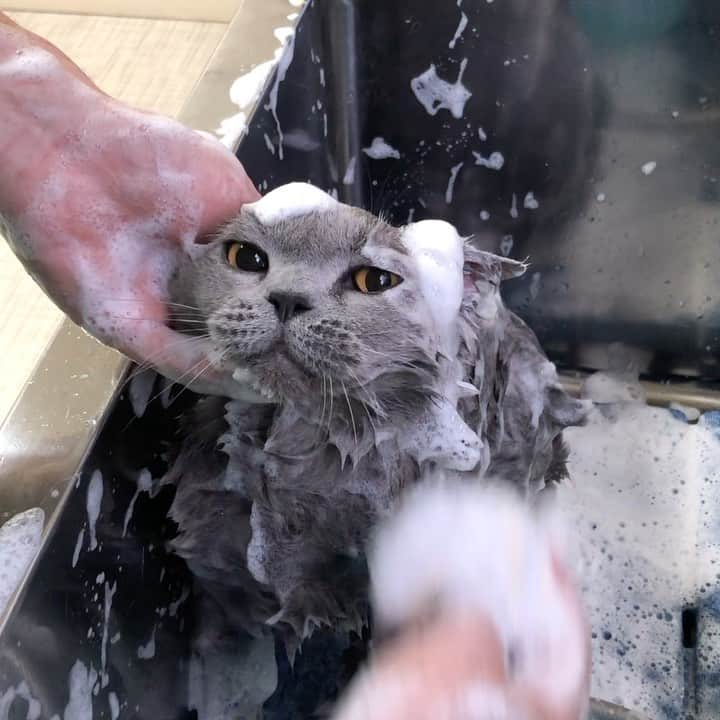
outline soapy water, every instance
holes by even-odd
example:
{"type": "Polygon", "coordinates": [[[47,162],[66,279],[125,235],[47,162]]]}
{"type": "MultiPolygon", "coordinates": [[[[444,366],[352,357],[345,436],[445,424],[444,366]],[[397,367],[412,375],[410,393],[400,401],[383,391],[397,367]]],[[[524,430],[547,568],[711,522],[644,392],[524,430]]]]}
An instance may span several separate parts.
{"type": "Polygon", "coordinates": [[[122,537],[126,537],[129,525],[133,515],[135,504],[141,493],[150,493],[153,487],[152,476],[147,469],[142,469],[139,473],[137,479],[137,486],[128,506],[124,519],[122,537]]]}
{"type": "Polygon", "coordinates": [[[461,162],[456,165],[452,167],[450,171],[450,175],[447,186],[445,196],[445,200],[448,205],[452,203],[453,199],[454,186],[458,175],[460,171],[464,164],[464,162],[461,162]]]}
{"type": "Polygon", "coordinates": [[[63,720],[93,720],[92,696],[94,687],[98,679],[98,675],[92,665],[88,668],[79,658],[74,664],[70,672],[68,684],[69,688],[69,700],[63,714],[63,720]]]}
{"type": "Polygon", "coordinates": [[[488,157],[484,157],[481,153],[475,151],[471,151],[475,159],[475,164],[490,169],[500,171],[504,165],[505,161],[503,154],[501,152],[497,151],[492,152],[488,157]]]}
{"type": "Polygon", "coordinates": [[[92,474],[89,482],[86,499],[86,506],[88,518],[89,540],[89,550],[92,551],[96,550],[98,546],[96,526],[100,513],[103,494],[104,489],[103,484],[103,478],[102,474],[99,470],[95,470],[92,474]]]}
{"type": "Polygon", "coordinates": [[[349,161],[343,178],[343,184],[348,185],[352,185],[355,181],[355,174],[357,162],[357,156],[353,155],[349,161]]]}
{"type": "Polygon", "coordinates": [[[715,672],[720,664],[720,645],[712,638],[718,624],[712,611],[703,611],[703,601],[717,585],[717,569],[720,564],[720,516],[720,438],[714,436],[708,423],[689,424],[685,415],[645,405],[642,390],[635,380],[601,373],[591,377],[583,393],[599,403],[585,428],[569,428],[564,434],[570,450],[569,468],[573,484],[558,489],[558,503],[565,515],[575,521],[578,571],[591,621],[593,661],[592,692],[595,697],[614,702],[659,720],[683,716],[686,676],[683,644],[683,609],[700,605],[701,629],[697,639],[698,679],[702,687],[704,672],[715,672]]]}
{"type": "Polygon", "coordinates": [[[158,376],[154,370],[146,369],[134,373],[128,385],[128,394],[136,418],[141,418],[145,413],[156,379],[158,376]]]}
{"type": "Polygon", "coordinates": [[[374,159],[386,159],[390,158],[395,159],[399,159],[401,156],[399,151],[390,145],[381,137],[374,137],[370,146],[363,148],[363,152],[371,158],[374,159]]]}
{"type": "Polygon", "coordinates": [[[467,26],[468,22],[468,18],[465,12],[461,11],[461,16],[457,28],[453,37],[448,44],[449,49],[453,49],[464,32],[467,26]]]}
{"type": "Polygon", "coordinates": [[[137,658],[144,660],[150,660],[154,658],[156,651],[156,626],[153,626],[150,638],[148,640],[145,644],[139,646],[137,650],[137,658]]]}
{"type": "MultiPolygon", "coordinates": [[[[18,698],[22,700],[26,703],[26,711],[25,720],[40,720],[42,713],[42,706],[39,700],[32,695],[26,682],[22,681],[15,687],[8,688],[4,693],[0,694],[0,720],[9,720],[11,708],[18,698]]],[[[17,717],[14,713],[13,717],[17,717]]]]}
{"type": "Polygon", "coordinates": [[[411,89],[418,100],[423,106],[428,114],[434,116],[442,109],[447,109],[454,118],[459,119],[463,117],[465,105],[472,94],[463,84],[462,79],[468,63],[467,57],[461,61],[457,79],[453,84],[439,77],[435,65],[431,64],[427,70],[411,80],[411,89]]]}
{"type": "Polygon", "coordinates": [[[102,687],[107,687],[109,681],[109,677],[107,671],[108,643],[109,635],[109,621],[113,598],[117,589],[117,581],[111,585],[107,580],[104,584],[103,621],[103,626],[101,644],[101,679],[102,687]]]}
{"type": "Polygon", "coordinates": [[[0,528],[0,617],[2,617],[11,597],[22,582],[28,570],[40,547],[45,519],[44,512],[39,508],[33,508],[10,518],[0,528]]]}

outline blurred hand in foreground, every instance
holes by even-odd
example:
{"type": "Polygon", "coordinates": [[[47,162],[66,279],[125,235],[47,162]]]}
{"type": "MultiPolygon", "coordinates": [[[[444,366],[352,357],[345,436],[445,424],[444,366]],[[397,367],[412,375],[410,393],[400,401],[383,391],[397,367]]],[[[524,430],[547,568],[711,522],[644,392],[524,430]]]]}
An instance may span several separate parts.
{"type": "Polygon", "coordinates": [[[586,715],[589,699],[590,650],[589,635],[578,592],[559,554],[549,526],[534,517],[516,501],[494,491],[450,487],[422,491],[412,498],[391,524],[381,533],[371,563],[374,598],[373,606],[380,628],[394,629],[342,699],[333,720],[579,720],[586,715]]]}

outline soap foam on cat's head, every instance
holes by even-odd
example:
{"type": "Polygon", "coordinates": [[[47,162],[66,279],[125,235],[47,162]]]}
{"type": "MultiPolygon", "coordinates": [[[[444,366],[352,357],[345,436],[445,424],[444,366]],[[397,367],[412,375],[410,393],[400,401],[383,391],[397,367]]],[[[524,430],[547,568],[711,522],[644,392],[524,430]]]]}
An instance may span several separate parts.
{"type": "Polygon", "coordinates": [[[464,242],[453,225],[441,220],[425,220],[405,226],[402,233],[402,241],[417,265],[420,290],[426,301],[436,328],[442,339],[443,349],[450,357],[454,357],[457,348],[452,346],[456,335],[456,325],[461,305],[463,293],[463,250],[464,242]]]}
{"type": "Polygon", "coordinates": [[[293,182],[276,188],[256,202],[245,204],[241,212],[251,214],[263,224],[270,225],[314,212],[325,212],[336,208],[340,204],[333,197],[309,183],[293,182]]]}

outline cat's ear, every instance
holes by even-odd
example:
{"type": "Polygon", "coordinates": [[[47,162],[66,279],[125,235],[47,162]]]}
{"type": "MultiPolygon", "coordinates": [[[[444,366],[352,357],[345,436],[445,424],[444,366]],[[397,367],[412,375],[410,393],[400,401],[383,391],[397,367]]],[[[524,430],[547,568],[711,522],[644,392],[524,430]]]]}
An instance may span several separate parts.
{"type": "Polygon", "coordinates": [[[464,265],[465,287],[471,286],[480,281],[484,281],[498,287],[501,281],[518,277],[524,274],[528,267],[527,263],[480,250],[466,242],[464,249],[464,265]]]}

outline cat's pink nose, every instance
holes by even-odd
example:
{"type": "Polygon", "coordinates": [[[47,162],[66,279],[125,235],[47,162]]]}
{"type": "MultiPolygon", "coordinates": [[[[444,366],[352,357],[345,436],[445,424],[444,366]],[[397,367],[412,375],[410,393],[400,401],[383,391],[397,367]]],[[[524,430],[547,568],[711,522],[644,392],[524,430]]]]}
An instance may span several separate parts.
{"type": "Polygon", "coordinates": [[[268,301],[272,304],[280,321],[284,323],[296,315],[306,312],[311,309],[310,301],[304,296],[292,293],[272,292],[268,297],[268,301]]]}

